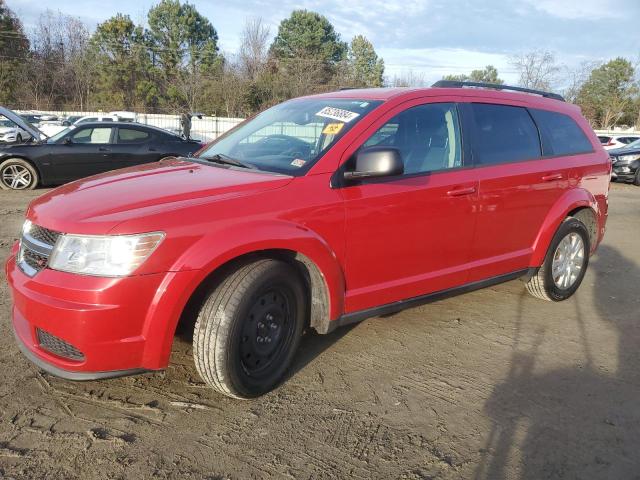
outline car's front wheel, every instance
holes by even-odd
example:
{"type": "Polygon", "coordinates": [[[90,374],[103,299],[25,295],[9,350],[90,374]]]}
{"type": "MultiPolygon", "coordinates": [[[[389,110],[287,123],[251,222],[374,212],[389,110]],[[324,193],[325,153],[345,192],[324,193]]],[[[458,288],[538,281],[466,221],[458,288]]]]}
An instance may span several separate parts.
{"type": "Polygon", "coordinates": [[[580,285],[586,272],[589,260],[590,242],[588,231],[585,225],[579,220],[573,217],[569,217],[559,227],[550,245],[543,264],[529,281],[526,286],[529,293],[538,298],[549,301],[562,301],[573,295],[580,285]]]}
{"type": "Polygon", "coordinates": [[[33,166],[28,162],[22,159],[16,158],[10,158],[0,163],[0,189],[7,190],[30,190],[35,188],[39,181],[37,172],[33,166]]]}
{"type": "Polygon", "coordinates": [[[640,165],[636,170],[636,171],[634,179],[633,184],[637,186],[640,186],[640,165]]]}
{"type": "Polygon", "coordinates": [[[193,354],[197,370],[206,383],[219,392],[231,397],[243,399],[257,397],[271,390],[280,382],[291,362],[298,346],[307,318],[307,297],[303,279],[291,265],[275,259],[261,259],[238,268],[217,285],[202,306],[194,329],[193,354]]]}

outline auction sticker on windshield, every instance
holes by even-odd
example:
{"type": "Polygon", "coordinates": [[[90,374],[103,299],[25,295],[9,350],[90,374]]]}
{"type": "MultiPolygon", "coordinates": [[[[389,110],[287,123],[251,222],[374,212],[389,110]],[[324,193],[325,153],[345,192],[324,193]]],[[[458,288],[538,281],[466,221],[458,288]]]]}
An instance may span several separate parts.
{"type": "Polygon", "coordinates": [[[334,135],[338,134],[344,125],[344,123],[328,123],[324,128],[322,132],[323,134],[328,135],[334,135]]]}
{"type": "Polygon", "coordinates": [[[331,119],[336,120],[347,123],[357,118],[361,114],[341,109],[327,106],[315,114],[318,116],[331,119]]]}

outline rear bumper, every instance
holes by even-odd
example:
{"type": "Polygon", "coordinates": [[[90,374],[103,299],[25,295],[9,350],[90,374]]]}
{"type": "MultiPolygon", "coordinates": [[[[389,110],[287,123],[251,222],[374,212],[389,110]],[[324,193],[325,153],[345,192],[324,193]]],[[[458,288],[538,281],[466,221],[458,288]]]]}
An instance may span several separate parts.
{"type": "Polygon", "coordinates": [[[5,268],[13,301],[12,322],[18,346],[25,356],[39,367],[55,375],[72,380],[89,380],[135,374],[164,368],[168,362],[175,327],[183,307],[182,297],[189,288],[192,272],[176,273],[162,273],[121,278],[101,278],[76,275],[45,269],[32,278],[25,275],[16,265],[15,256],[10,256],[5,268]],[[66,357],[41,342],[38,332],[44,332],[82,352],[78,359],[66,357]]]}

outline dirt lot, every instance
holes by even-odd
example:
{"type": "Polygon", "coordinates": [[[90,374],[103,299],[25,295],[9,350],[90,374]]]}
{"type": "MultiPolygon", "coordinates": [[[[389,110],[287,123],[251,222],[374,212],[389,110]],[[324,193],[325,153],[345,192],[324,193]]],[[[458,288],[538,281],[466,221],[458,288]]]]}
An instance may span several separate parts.
{"type": "MultiPolygon", "coordinates": [[[[171,365],[165,373],[97,382],[71,383],[40,372],[22,357],[14,343],[10,325],[10,300],[5,281],[0,290],[0,478],[72,479],[117,478],[401,478],[548,479],[557,478],[640,479],[640,247],[640,188],[613,184],[608,233],[578,294],[563,304],[546,303],[530,298],[516,281],[383,318],[372,319],[328,336],[311,335],[305,339],[290,379],[274,393],[254,401],[234,401],[210,392],[199,379],[192,364],[190,344],[176,339],[171,365]]],[[[20,227],[25,206],[42,191],[28,194],[0,193],[0,257],[4,258],[20,227]]]]}

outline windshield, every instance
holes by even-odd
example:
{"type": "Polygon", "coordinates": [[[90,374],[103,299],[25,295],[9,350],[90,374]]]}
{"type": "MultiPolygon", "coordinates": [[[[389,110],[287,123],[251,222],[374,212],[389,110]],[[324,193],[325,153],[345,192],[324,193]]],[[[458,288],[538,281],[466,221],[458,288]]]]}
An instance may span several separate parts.
{"type": "Polygon", "coordinates": [[[640,148],[640,139],[638,139],[628,144],[624,147],[622,148],[640,148]]]}
{"type": "Polygon", "coordinates": [[[197,156],[202,159],[215,160],[217,155],[229,157],[257,169],[292,175],[300,175],[307,171],[332,145],[367,114],[382,102],[376,101],[345,99],[300,99],[286,102],[271,108],[248,121],[213,143],[197,156]]]}
{"type": "Polygon", "coordinates": [[[15,127],[15,124],[11,121],[7,119],[0,119],[0,127],[8,127],[12,128],[15,127]]]}

